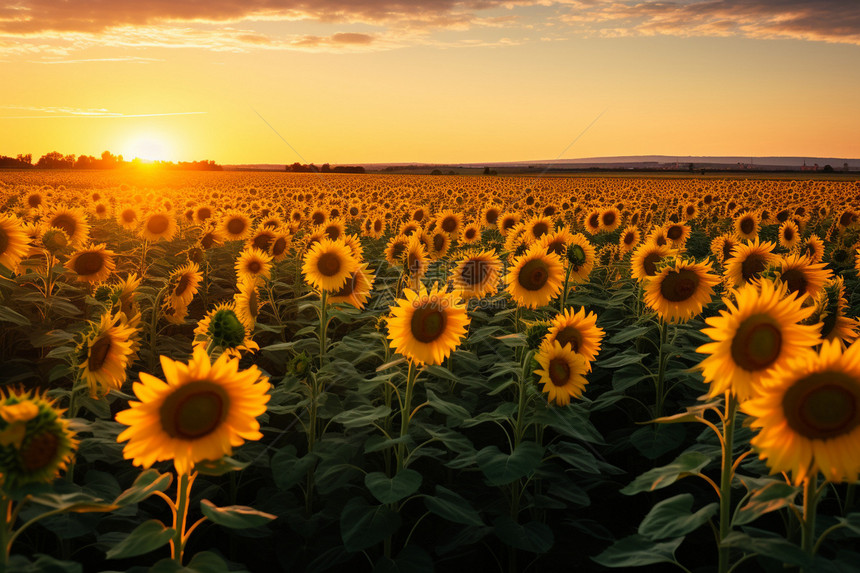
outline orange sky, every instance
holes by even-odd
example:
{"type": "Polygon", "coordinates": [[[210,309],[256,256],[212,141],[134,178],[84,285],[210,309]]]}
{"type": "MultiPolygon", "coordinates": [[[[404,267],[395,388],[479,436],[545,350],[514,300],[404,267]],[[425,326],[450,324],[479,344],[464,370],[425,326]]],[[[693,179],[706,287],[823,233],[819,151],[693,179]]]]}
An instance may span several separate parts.
{"type": "Polygon", "coordinates": [[[832,0],[813,3],[790,0],[697,0],[681,2],[634,2],[593,0],[460,2],[437,0],[416,5],[395,0],[324,1],[214,0],[205,3],[157,0],[82,1],[0,0],[0,154],[60,152],[99,155],[104,149],[126,156],[178,160],[213,159],[220,163],[261,163],[480,162],[643,154],[698,155],[860,157],[860,5],[832,0]]]}

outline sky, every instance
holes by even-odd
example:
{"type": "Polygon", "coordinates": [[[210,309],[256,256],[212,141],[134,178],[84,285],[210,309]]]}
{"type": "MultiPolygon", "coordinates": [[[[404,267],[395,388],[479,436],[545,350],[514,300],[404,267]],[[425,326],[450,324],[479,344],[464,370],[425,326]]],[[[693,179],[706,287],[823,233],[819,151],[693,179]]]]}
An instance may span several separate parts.
{"type": "Polygon", "coordinates": [[[860,2],[828,0],[637,0],[430,0],[421,4],[399,0],[0,0],[0,155],[33,154],[34,159],[50,151],[98,156],[106,149],[127,159],[214,160],[219,163],[451,163],[562,159],[619,155],[860,157],[860,2]]]}

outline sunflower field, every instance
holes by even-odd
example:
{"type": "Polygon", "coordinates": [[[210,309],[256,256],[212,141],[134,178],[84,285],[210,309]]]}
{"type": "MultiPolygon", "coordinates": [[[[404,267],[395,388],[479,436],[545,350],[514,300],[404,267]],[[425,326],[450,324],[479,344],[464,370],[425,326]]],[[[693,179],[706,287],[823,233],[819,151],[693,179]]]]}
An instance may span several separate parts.
{"type": "Polygon", "coordinates": [[[860,342],[860,280],[860,182],[849,179],[752,179],[705,177],[506,177],[252,173],[10,172],[0,172],[0,538],[0,571],[372,571],[377,572],[606,570],[637,567],[642,571],[855,571],[860,569],[860,342]]]}

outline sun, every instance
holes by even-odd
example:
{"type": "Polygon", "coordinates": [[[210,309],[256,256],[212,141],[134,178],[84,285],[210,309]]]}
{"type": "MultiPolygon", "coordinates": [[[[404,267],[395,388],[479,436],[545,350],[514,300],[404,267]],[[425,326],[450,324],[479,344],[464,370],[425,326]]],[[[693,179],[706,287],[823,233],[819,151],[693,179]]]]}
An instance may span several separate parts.
{"type": "Polygon", "coordinates": [[[172,154],[172,149],[167,140],[163,137],[157,134],[151,133],[134,135],[125,146],[128,151],[127,159],[132,159],[136,158],[147,161],[166,161],[171,160],[172,154]]]}

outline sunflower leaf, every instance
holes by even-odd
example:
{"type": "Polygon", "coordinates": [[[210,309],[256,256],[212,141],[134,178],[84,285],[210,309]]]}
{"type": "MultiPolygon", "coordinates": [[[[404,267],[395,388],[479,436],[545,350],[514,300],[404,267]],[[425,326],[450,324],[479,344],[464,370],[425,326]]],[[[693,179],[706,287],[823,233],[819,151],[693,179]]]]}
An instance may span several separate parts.
{"type": "Polygon", "coordinates": [[[209,519],[215,523],[233,529],[244,529],[262,526],[272,520],[276,519],[277,516],[254,509],[250,507],[237,505],[222,507],[217,507],[208,500],[203,499],[200,504],[202,513],[209,519]]]}
{"type": "Polygon", "coordinates": [[[598,555],[591,559],[604,567],[614,568],[643,566],[661,563],[675,563],[674,553],[683,541],[684,537],[669,540],[657,543],[639,534],[635,534],[616,541],[608,548],[598,555]]]}
{"type": "Polygon", "coordinates": [[[401,519],[399,514],[386,505],[370,505],[361,497],[351,499],[345,506],[340,518],[341,537],[347,550],[351,552],[356,552],[376,544],[393,534],[400,527],[401,519]]]}
{"type": "Polygon", "coordinates": [[[469,503],[467,500],[455,492],[437,484],[435,492],[435,496],[424,496],[424,501],[425,505],[429,511],[451,522],[467,525],[483,526],[484,523],[479,514],[469,503]]]}
{"type": "Polygon", "coordinates": [[[716,512],[718,508],[718,503],[708,504],[695,513],[691,513],[694,500],[692,494],[685,493],[664,500],[653,506],[651,510],[642,521],[638,529],[638,534],[653,541],[684,536],[695,530],[710,519],[716,512]]]}
{"type": "Polygon", "coordinates": [[[422,475],[414,470],[404,469],[397,473],[394,477],[390,478],[381,472],[372,472],[365,475],[364,483],[367,488],[380,503],[395,503],[408,496],[416,492],[422,483],[422,475]]]}
{"type": "Polygon", "coordinates": [[[146,554],[168,543],[175,533],[175,529],[166,527],[158,520],[152,519],[142,523],[123,539],[106,553],[106,559],[121,559],[146,554]]]}
{"type": "Polygon", "coordinates": [[[489,484],[495,486],[505,485],[530,474],[540,465],[545,448],[534,442],[525,441],[518,445],[511,454],[502,453],[497,446],[488,446],[479,451],[476,455],[476,459],[489,484]]]}
{"type": "Polygon", "coordinates": [[[509,516],[502,516],[494,522],[494,532],[498,538],[511,547],[535,553],[545,553],[550,550],[554,542],[554,537],[552,529],[544,523],[534,521],[523,524],[519,524],[509,516]]]}
{"type": "Polygon", "coordinates": [[[204,460],[195,464],[194,470],[204,475],[219,476],[235,471],[239,471],[251,464],[248,462],[240,462],[229,456],[224,456],[218,460],[204,460]]]}
{"type": "Polygon", "coordinates": [[[800,491],[799,488],[778,480],[773,480],[761,489],[754,490],[747,504],[740,508],[735,514],[732,520],[732,525],[737,526],[750,523],[762,515],[791,505],[800,491]]]}
{"type": "Polygon", "coordinates": [[[680,455],[670,464],[649,470],[636,478],[629,484],[619,491],[626,495],[633,495],[641,492],[652,491],[666,487],[680,479],[687,476],[700,474],[702,469],[710,463],[711,458],[700,452],[690,451],[680,455]]]}
{"type": "Polygon", "coordinates": [[[142,501],[157,491],[164,491],[171,485],[174,476],[170,473],[161,474],[156,469],[148,469],[140,474],[135,480],[131,487],[123,492],[115,499],[114,504],[120,506],[124,506],[134,504],[142,501]]]}
{"type": "Polygon", "coordinates": [[[740,549],[745,552],[755,553],[762,556],[771,558],[785,564],[803,567],[808,567],[811,563],[811,558],[798,546],[781,537],[754,537],[738,531],[729,534],[720,545],[727,547],[732,547],[740,549]]]}

